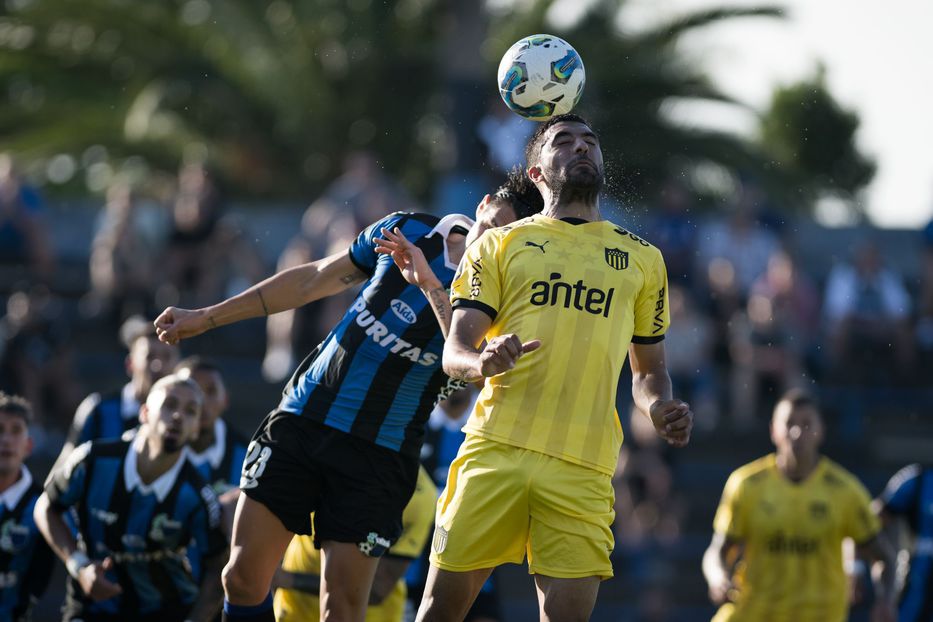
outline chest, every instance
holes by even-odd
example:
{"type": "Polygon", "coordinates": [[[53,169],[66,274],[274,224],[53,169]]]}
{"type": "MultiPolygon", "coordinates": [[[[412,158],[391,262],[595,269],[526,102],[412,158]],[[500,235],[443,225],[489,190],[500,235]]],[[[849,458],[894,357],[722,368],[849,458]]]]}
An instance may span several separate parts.
{"type": "Polygon", "coordinates": [[[812,547],[814,541],[821,541],[843,531],[844,510],[839,502],[821,486],[813,486],[798,488],[782,482],[759,491],[749,502],[748,513],[751,529],[769,540],[766,544],[772,548],[800,547],[807,548],[812,547]],[[787,540],[781,540],[781,534],[787,535],[787,540]]]}

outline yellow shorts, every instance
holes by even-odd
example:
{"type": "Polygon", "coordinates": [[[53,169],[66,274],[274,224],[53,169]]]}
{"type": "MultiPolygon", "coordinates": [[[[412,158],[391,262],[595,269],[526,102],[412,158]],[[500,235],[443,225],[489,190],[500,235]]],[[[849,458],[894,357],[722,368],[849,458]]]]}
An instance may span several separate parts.
{"type": "Polygon", "coordinates": [[[610,558],[614,543],[610,526],[614,517],[614,493],[609,475],[537,452],[473,436],[468,434],[450,468],[447,486],[438,501],[435,535],[432,541],[431,562],[441,569],[458,572],[489,568],[505,563],[522,563],[527,552],[530,572],[556,578],[611,577],[613,573],[610,558]]]}

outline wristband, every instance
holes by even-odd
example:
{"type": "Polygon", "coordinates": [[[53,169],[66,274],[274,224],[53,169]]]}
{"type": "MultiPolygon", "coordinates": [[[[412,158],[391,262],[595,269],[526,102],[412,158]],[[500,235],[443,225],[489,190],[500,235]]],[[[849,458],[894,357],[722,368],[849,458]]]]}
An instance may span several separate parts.
{"type": "Polygon", "coordinates": [[[65,563],[65,566],[69,575],[77,581],[79,578],[79,571],[92,563],[90,559],[83,551],[75,550],[69,557],[65,563]]]}

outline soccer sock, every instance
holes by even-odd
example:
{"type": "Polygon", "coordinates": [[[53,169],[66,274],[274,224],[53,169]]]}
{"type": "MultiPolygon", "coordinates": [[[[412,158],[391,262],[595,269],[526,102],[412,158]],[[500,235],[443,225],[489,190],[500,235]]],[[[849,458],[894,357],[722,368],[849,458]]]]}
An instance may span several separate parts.
{"type": "Polygon", "coordinates": [[[222,618],[222,622],[275,622],[272,594],[270,593],[266,599],[258,605],[252,606],[240,606],[229,603],[225,597],[224,602],[222,618]]]}

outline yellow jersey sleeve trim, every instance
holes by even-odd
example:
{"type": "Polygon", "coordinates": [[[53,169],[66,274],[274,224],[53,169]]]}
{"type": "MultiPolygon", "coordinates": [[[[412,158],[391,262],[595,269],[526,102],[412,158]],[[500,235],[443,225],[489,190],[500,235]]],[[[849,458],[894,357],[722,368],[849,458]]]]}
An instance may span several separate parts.
{"type": "Polygon", "coordinates": [[[485,313],[494,321],[498,312],[491,306],[480,301],[460,298],[455,298],[452,303],[452,309],[465,308],[470,308],[479,310],[485,313]]]}
{"type": "Polygon", "coordinates": [[[648,345],[658,343],[665,339],[665,334],[654,336],[643,336],[633,335],[631,339],[631,343],[643,345],[648,345]]]}

